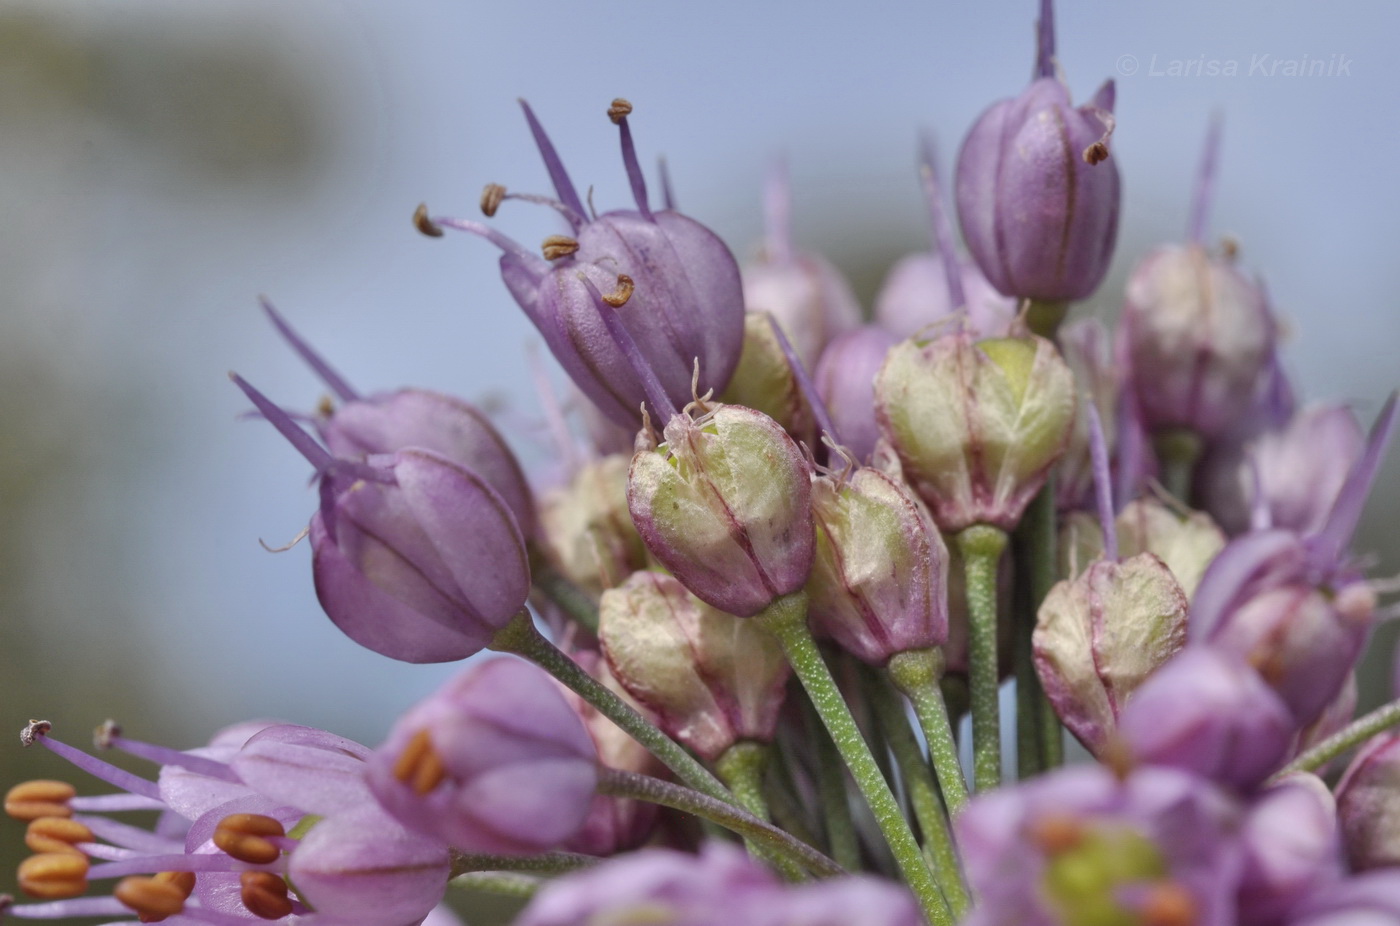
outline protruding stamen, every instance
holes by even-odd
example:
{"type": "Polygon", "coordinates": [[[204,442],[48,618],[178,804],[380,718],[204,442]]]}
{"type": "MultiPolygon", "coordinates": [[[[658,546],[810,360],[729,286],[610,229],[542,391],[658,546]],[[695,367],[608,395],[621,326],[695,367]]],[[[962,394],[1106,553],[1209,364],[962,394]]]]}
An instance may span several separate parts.
{"type": "Polygon", "coordinates": [[[641,382],[648,401],[652,403],[657,414],[668,421],[677,415],[676,410],[650,363],[641,351],[612,306],[587,277],[580,273],[579,278],[592,296],[608,333],[621,350],[641,382]]]}
{"type": "Polygon", "coordinates": [[[45,736],[50,732],[52,724],[45,720],[31,720],[21,731],[20,736],[21,744],[26,748],[33,745],[37,739],[45,736]]]}
{"type": "Polygon", "coordinates": [[[234,859],[252,864],[270,864],[280,856],[281,848],[268,837],[280,838],[286,835],[285,828],[278,820],[264,815],[243,813],[231,815],[222,819],[217,826],[212,838],[215,845],[234,859]]]}
{"type": "Polygon", "coordinates": [[[437,238],[443,237],[444,233],[442,228],[432,220],[426,203],[420,203],[415,209],[413,215],[413,223],[416,229],[425,236],[437,238]]]}
{"type": "Polygon", "coordinates": [[[1086,147],[1082,154],[1083,160],[1090,165],[1097,165],[1110,157],[1108,143],[1116,127],[1116,118],[1113,113],[1116,96],[1116,85],[1111,78],[1104,83],[1084,108],[1092,111],[1105,128],[1099,140],[1086,147]]]}
{"type": "Polygon", "coordinates": [[[410,740],[394,766],[393,773],[398,780],[411,786],[416,794],[423,795],[433,790],[446,776],[445,766],[439,754],[434,749],[429,732],[425,729],[417,732],[410,740]]]}
{"type": "MultiPolygon", "coordinates": [[[[584,215],[583,205],[552,143],[527,102],[521,98],[520,103],[535,141],[560,201],[579,217],[584,215]]],[[[581,224],[575,224],[573,229],[578,230],[581,224]]]]}
{"type": "Polygon", "coordinates": [[[278,920],[290,915],[294,909],[288,893],[288,888],[284,879],[269,872],[251,871],[240,874],[241,899],[247,911],[260,918],[270,920],[278,920]]]}
{"type": "Polygon", "coordinates": [[[326,470],[333,460],[332,455],[308,433],[296,424],[288,414],[237,374],[230,372],[229,377],[245,394],[253,403],[266,420],[274,426],[312,465],[318,473],[326,470]]]}
{"type": "Polygon", "coordinates": [[[1350,542],[1359,522],[1367,498],[1384,458],[1396,422],[1397,402],[1400,392],[1391,394],[1372,427],[1362,454],[1353,465],[1337,496],[1325,525],[1311,541],[1311,560],[1318,568],[1327,571],[1335,567],[1350,542]]]}
{"type": "Polygon", "coordinates": [[[550,235],[543,240],[541,247],[544,258],[551,261],[570,256],[578,251],[580,246],[576,239],[565,235],[550,235]]]}
{"type": "Polygon", "coordinates": [[[602,295],[603,301],[613,308],[619,308],[625,305],[630,299],[635,289],[635,284],[632,278],[625,274],[619,274],[617,278],[617,288],[610,293],[602,295]]]}
{"type": "Polygon", "coordinates": [[[36,853],[61,853],[84,854],[74,847],[80,843],[90,843],[95,841],[95,837],[91,829],[79,821],[60,816],[49,816],[31,820],[26,830],[25,843],[30,850],[36,853]]]}
{"type": "Polygon", "coordinates": [[[54,780],[32,780],[15,785],[7,792],[4,801],[4,812],[16,820],[27,821],[52,817],[69,817],[73,814],[70,802],[76,794],[76,790],[70,783],[54,780]]]}
{"type": "Polygon", "coordinates": [[[638,210],[647,220],[653,220],[653,215],[649,207],[645,179],[638,160],[627,117],[633,110],[632,104],[625,99],[615,98],[608,110],[608,116],[620,129],[622,153],[626,170],[638,210]]]}
{"type": "Polygon", "coordinates": [[[955,310],[966,309],[966,299],[961,277],[960,267],[953,241],[952,231],[943,204],[936,159],[932,140],[926,133],[920,137],[920,177],[928,209],[934,244],[934,252],[941,257],[951,307],[955,310]]]}
{"type": "Polygon", "coordinates": [[[55,900],[81,896],[87,889],[87,877],[90,866],[88,860],[80,854],[68,852],[35,854],[23,861],[18,868],[17,878],[20,889],[29,896],[40,899],[55,900]]]}
{"type": "Polygon", "coordinates": [[[776,318],[768,313],[768,321],[797,383],[799,390],[812,410],[821,431],[826,433],[836,445],[841,443],[839,434],[825,404],[796,352],[776,318]]]}
{"type": "Polygon", "coordinates": [[[326,362],[287,322],[266,297],[260,297],[260,304],[278,331],[293,349],[321,380],[344,402],[356,401],[361,397],[337,371],[326,362]]]}
{"type": "Polygon", "coordinates": [[[1198,905],[1193,895],[1185,886],[1173,881],[1165,881],[1149,886],[1139,911],[1142,926],[1195,926],[1199,921],[1198,905]]]}
{"type": "Polygon", "coordinates": [[[494,217],[501,203],[506,197],[507,189],[500,184],[488,183],[483,189],[480,201],[480,208],[483,214],[488,217],[494,217]]]}
{"type": "Polygon", "coordinates": [[[1037,21],[1037,53],[1035,78],[1055,77],[1055,62],[1056,44],[1052,0],[1041,0],[1039,17],[1037,21]]]}
{"type": "Polygon", "coordinates": [[[43,721],[32,721],[26,729],[32,741],[36,740],[42,745],[77,767],[102,780],[135,796],[160,802],[160,792],[157,783],[115,766],[55,739],[48,735],[51,725],[43,721]]]}
{"type": "Polygon", "coordinates": [[[1188,241],[1197,244],[1204,244],[1208,226],[1210,209],[1213,204],[1216,177],[1223,122],[1222,116],[1217,112],[1211,119],[1204,144],[1198,169],[1192,206],[1188,228],[1188,241]]]}
{"type": "Polygon", "coordinates": [[[141,922],[159,922],[168,917],[182,912],[188,893],[182,891],[179,884],[161,880],[157,877],[133,876],[120,880],[112,893],[121,903],[138,914],[141,922]]]}
{"type": "Polygon", "coordinates": [[[1102,533],[1105,556],[1110,561],[1116,561],[1118,557],[1115,510],[1113,503],[1113,490],[1107,444],[1101,419],[1092,400],[1085,401],[1088,418],[1089,444],[1092,472],[1099,520],[1102,533]]]}
{"type": "Polygon", "coordinates": [[[786,158],[779,158],[772,166],[765,181],[763,201],[764,209],[764,247],[769,260],[778,264],[787,264],[793,260],[793,250],[791,218],[791,186],[789,170],[786,158]]]}
{"type": "Polygon", "coordinates": [[[1052,856],[1073,850],[1081,844],[1086,834],[1084,824],[1073,816],[1052,813],[1044,815],[1033,822],[1029,828],[1028,837],[1044,853],[1052,856]]]}
{"type": "Polygon", "coordinates": [[[530,269],[542,274],[549,268],[539,257],[512,239],[491,227],[474,221],[436,215],[432,220],[433,227],[441,229],[446,228],[467,232],[485,238],[506,253],[519,259],[530,269]]]}
{"type": "Polygon", "coordinates": [[[676,211],[677,205],[667,161],[664,156],[659,156],[658,161],[658,169],[663,199],[663,208],[668,211],[676,211]]]}
{"type": "Polygon", "coordinates": [[[238,776],[223,762],[159,745],[126,738],[122,735],[120,726],[110,719],[99,727],[95,736],[95,745],[100,749],[113,748],[165,767],[179,767],[207,777],[233,782],[240,782],[238,776]]]}

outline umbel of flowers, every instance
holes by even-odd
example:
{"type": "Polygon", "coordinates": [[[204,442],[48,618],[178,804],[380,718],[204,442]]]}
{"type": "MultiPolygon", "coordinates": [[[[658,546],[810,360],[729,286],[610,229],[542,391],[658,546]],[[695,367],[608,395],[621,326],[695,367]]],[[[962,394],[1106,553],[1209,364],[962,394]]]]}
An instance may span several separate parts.
{"type": "Polygon", "coordinates": [[[1396,421],[1393,397],[1365,428],[1347,405],[1297,406],[1264,285],[1207,237],[1221,126],[1209,129],[1186,242],[1154,248],[1133,270],[1116,327],[1066,316],[1101,284],[1113,253],[1121,204],[1111,82],[1076,108],[1060,76],[1049,0],[1042,2],[1032,84],[979,116],[958,153],[953,196],[968,255],[958,250],[928,142],[917,157],[933,247],[895,265],[868,321],[833,265],[796,247],[785,167],[766,189],[767,239],[743,266],[713,233],[680,211],[663,172],[661,208],[650,197],[624,99],[610,105],[636,209],[594,212],[531,108],[523,108],[555,197],[484,188],[484,217],[517,200],[551,207],[563,224],[534,252],[480,221],[416,213],[422,233],[471,232],[501,249],[501,279],[577,388],[567,410],[542,397],[556,422],[574,412],[593,452],[563,483],[531,484],[502,433],[471,404],[420,388],[362,395],[268,304],[272,324],[333,393],[309,415],[289,412],[235,375],[255,410],[310,464],[317,493],[308,524],[312,580],[327,617],[364,648],[409,663],[472,660],[438,692],[407,708],[375,749],[293,723],[245,722],[185,751],[139,740],[104,722],[89,753],[42,719],[23,725],[22,742],[66,757],[82,779],[24,781],[7,790],[5,812],[28,823],[15,896],[0,896],[0,917],[231,926],[259,921],[312,926],[447,926],[449,892],[517,897],[520,926],[1363,926],[1400,923],[1400,700],[1358,718],[1354,670],[1382,607],[1352,539],[1396,421]],[[143,774],[106,761],[114,749],[149,763],[143,774]],[[1087,754],[1065,766],[1066,730],[1087,754]],[[1014,676],[1015,710],[1002,713],[1000,692],[1014,676]]]}

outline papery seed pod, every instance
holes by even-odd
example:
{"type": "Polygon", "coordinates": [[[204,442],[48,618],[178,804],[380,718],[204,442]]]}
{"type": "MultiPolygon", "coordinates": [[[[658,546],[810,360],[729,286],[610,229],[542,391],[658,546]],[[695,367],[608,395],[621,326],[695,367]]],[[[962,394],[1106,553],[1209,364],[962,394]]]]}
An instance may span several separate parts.
{"type": "Polygon", "coordinates": [[[812,479],[812,510],[817,529],[817,553],[808,583],[809,613],[816,629],[833,637],[839,645],[870,665],[883,666],[894,653],[942,646],[948,635],[947,588],[948,552],[939,532],[928,513],[907,488],[868,466],[843,477],[824,475],[812,479]]]}
{"type": "Polygon", "coordinates": [[[812,444],[815,437],[815,419],[811,408],[801,390],[798,380],[773,328],[775,317],[766,312],[751,311],[746,313],[744,345],[739,364],[720,398],[721,402],[755,409],[771,417],[797,440],[812,444]]]}
{"type": "Polygon", "coordinates": [[[626,490],[630,457],[618,453],[585,464],[576,472],[569,483],[546,494],[540,506],[541,531],[552,562],[571,581],[594,594],[617,585],[633,572],[646,566],[646,549],[633,524],[627,507],[626,490]]]}
{"type": "Polygon", "coordinates": [[[661,573],[643,571],[603,595],[600,604],[600,641],[613,674],[628,692],[657,714],[662,728],[707,759],[716,759],[735,743],[744,740],[767,742],[773,738],[790,669],[776,640],[754,624],[718,610],[691,595],[679,581],[661,573]]]}
{"type": "Polygon", "coordinates": [[[866,325],[846,332],[831,341],[823,352],[813,374],[813,381],[846,448],[857,460],[866,461],[870,459],[880,432],[875,417],[874,380],[889,350],[898,339],[880,326],[866,325]]]}
{"type": "Polygon", "coordinates": [[[779,597],[801,590],[811,570],[814,542],[810,503],[810,468],[800,449],[781,427],[765,414],[739,406],[721,405],[693,420],[687,413],[673,416],[664,429],[665,443],[654,449],[641,449],[632,459],[627,496],[632,518],[649,550],[682,584],[704,602],[741,618],[756,615],[779,597]]]}
{"type": "Polygon", "coordinates": [[[1050,467],[1063,455],[1075,417],[1074,377],[1051,343],[1038,337],[995,339],[974,343],[969,335],[952,333],[924,343],[911,339],[892,347],[875,383],[877,417],[882,435],[898,453],[907,480],[929,507],[943,532],[955,532],[978,522],[1009,530],[1017,524],[1027,504],[1044,483],[1050,467]]]}
{"type": "Polygon", "coordinates": [[[1119,563],[1102,560],[1093,563],[1074,580],[1054,585],[1040,607],[1033,636],[1034,665],[1047,695],[1062,721],[1093,754],[1103,753],[1125,708],[1147,677],[1170,659],[1185,644],[1188,601],[1168,569],[1154,555],[1143,553],[1119,563]]]}
{"type": "Polygon", "coordinates": [[[1341,823],[1346,857],[1354,870],[1400,865],[1400,733],[1392,732],[1373,738],[1355,757],[1337,786],[1337,808],[1341,823]]]}
{"type": "MultiPolygon", "coordinates": [[[[1131,502],[1121,510],[1115,520],[1119,555],[1126,558],[1146,552],[1157,556],[1171,571],[1188,599],[1192,598],[1204,572],[1225,545],[1225,536],[1207,513],[1194,511],[1185,512],[1151,497],[1145,497],[1131,502]]],[[[1065,574],[1069,576],[1068,566],[1075,562],[1081,569],[1103,552],[1103,537],[1097,521],[1083,513],[1073,513],[1065,520],[1061,549],[1065,574]]]]}
{"type": "Polygon", "coordinates": [[[462,853],[532,854],[558,847],[579,831],[591,806],[597,779],[597,752],[583,724],[549,676],[531,664],[504,657],[472,665],[402,716],[369,761],[368,779],[372,791],[384,809],[410,829],[438,837],[462,853]]]}
{"type": "Polygon", "coordinates": [[[1116,160],[1110,156],[1108,141],[1114,127],[1114,84],[1108,80],[1087,105],[1072,107],[1067,86],[1056,76],[1052,12],[1047,1],[1041,10],[1036,79],[1020,96],[995,103],[978,118],[962,145],[956,168],[956,199],[967,247],[993,286],[1006,295],[1046,302],[1064,302],[1090,296],[1106,274],[1117,236],[1120,184],[1116,160]]]}

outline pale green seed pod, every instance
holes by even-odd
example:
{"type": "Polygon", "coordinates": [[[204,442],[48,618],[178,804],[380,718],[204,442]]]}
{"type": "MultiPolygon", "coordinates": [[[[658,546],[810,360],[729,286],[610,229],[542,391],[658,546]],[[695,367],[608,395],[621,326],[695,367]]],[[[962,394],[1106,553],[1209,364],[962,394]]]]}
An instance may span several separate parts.
{"type": "Polygon", "coordinates": [[[1073,427],[1076,401],[1073,375],[1050,341],[1037,337],[991,339],[974,343],[966,333],[951,333],[924,343],[911,339],[892,348],[876,379],[876,410],[881,432],[897,452],[910,485],[929,506],[942,531],[955,532],[977,523],[1009,530],[1018,523],[1026,506],[1043,485],[1051,467],[1064,453],[1073,427]]]}
{"type": "Polygon", "coordinates": [[[646,549],[632,522],[627,505],[626,489],[630,457],[615,453],[584,465],[567,485],[556,489],[546,495],[540,507],[539,517],[551,561],[569,580],[596,595],[619,584],[633,572],[647,566],[646,549]]]}
{"type": "Polygon", "coordinates": [[[677,580],[660,572],[635,572],[623,585],[605,592],[600,602],[600,641],[612,673],[631,695],[658,715],[658,723],[665,731],[707,759],[715,759],[738,740],[770,741],[774,734],[790,669],[776,638],[749,621],[721,612],[691,595],[677,580]]]}
{"type": "Polygon", "coordinates": [[[745,327],[743,347],[738,366],[720,398],[723,403],[745,406],[760,411],[774,419],[798,440],[812,443],[815,436],[815,419],[811,408],[804,397],[796,377],[772,327],[772,317],[766,312],[747,312],[745,318],[745,327]]]}
{"type": "MultiPolygon", "coordinates": [[[[1193,595],[1205,570],[1224,546],[1226,537],[1207,513],[1196,511],[1182,512],[1154,498],[1146,497],[1127,504],[1115,520],[1120,556],[1126,558],[1145,552],[1153,553],[1166,564],[1189,600],[1193,595]]],[[[1096,518],[1084,512],[1074,512],[1066,518],[1062,529],[1060,547],[1062,575],[1071,579],[1104,553],[1102,533],[1096,518]]]]}

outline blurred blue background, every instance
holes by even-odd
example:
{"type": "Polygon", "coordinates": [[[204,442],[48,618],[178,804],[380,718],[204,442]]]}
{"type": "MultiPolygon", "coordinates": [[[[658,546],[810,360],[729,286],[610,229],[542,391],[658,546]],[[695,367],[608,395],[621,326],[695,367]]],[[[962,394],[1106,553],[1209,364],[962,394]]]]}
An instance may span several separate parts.
{"type": "MultiPolygon", "coordinates": [[[[361,390],[421,384],[493,405],[526,460],[546,460],[524,356],[534,333],[497,280],[494,248],[466,235],[428,241],[410,227],[413,206],[472,216],[484,182],[545,194],[549,188],[515,100],[532,101],[581,188],[594,185],[599,209],[631,204],[607,103],[625,95],[645,164],[666,154],[682,209],[716,229],[743,258],[760,235],[759,186],[773,156],[790,157],[799,244],[831,255],[868,299],[894,258],[927,245],[914,168],[915,133],[934,130],[945,166],[980,109],[1023,88],[1031,70],[1034,3],[477,2],[174,0],[12,0],[0,6],[0,302],[0,680],[0,729],[42,715],[79,743],[94,723],[113,715],[134,735],[189,746],[219,726],[250,716],[284,717],[376,743],[393,717],[454,669],[391,664],[342,638],[316,606],[305,545],[278,556],[264,552],[301,531],[316,503],[304,462],[263,422],[236,420],[245,403],[224,374],[234,368],[284,405],[310,409],[323,391],[258,314],[255,297],[266,293],[361,390]]],[[[1113,273],[1095,307],[1111,312],[1133,259],[1154,242],[1182,237],[1199,144],[1213,109],[1227,116],[1215,230],[1239,238],[1244,262],[1264,273],[1290,331],[1289,366],[1306,396],[1354,399],[1367,422],[1400,376],[1397,247],[1400,236],[1400,62],[1395,49],[1400,7],[1390,2],[1078,0],[1059,7],[1060,58],[1077,101],[1110,75],[1119,79],[1116,151],[1126,185],[1123,230],[1113,273]],[[1306,57],[1334,62],[1331,77],[1264,76],[1256,63],[1306,57]],[[1168,76],[1173,61],[1200,74],[1234,60],[1237,76],[1168,76]]],[[[1397,570],[1400,467],[1387,468],[1362,541],[1384,573],[1397,570]]],[[[547,209],[508,202],[495,223],[530,246],[557,227],[547,209]]],[[[36,767],[8,737],[0,748],[8,781],[36,767]]]]}

